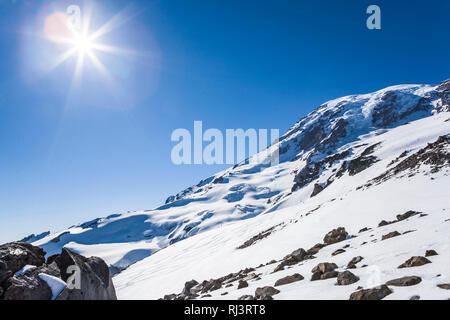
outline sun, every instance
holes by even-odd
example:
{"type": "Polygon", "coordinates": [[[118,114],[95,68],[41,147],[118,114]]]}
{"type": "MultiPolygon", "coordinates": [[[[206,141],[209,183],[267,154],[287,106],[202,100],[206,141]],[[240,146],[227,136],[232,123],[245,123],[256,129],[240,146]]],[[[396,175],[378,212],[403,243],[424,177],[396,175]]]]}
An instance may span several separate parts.
{"type": "Polygon", "coordinates": [[[72,41],[73,45],[73,48],[79,53],[77,54],[82,54],[84,55],[92,52],[93,49],[95,45],[91,38],[89,36],[79,34],[81,35],[76,35],[72,41]]]}
{"type": "Polygon", "coordinates": [[[107,70],[100,59],[97,53],[104,52],[111,54],[118,54],[123,53],[122,49],[101,43],[100,38],[117,27],[123,19],[120,14],[114,17],[97,30],[90,31],[91,17],[90,10],[86,10],[86,14],[83,17],[82,22],[78,26],[74,25],[70,16],[63,12],[57,12],[49,16],[45,21],[44,32],[47,39],[63,48],[63,52],[58,56],[55,57],[51,70],[56,68],[74,56],[76,61],[73,80],[76,81],[80,79],[86,60],[89,60],[94,67],[104,76],[110,80],[112,80],[107,70]]]}

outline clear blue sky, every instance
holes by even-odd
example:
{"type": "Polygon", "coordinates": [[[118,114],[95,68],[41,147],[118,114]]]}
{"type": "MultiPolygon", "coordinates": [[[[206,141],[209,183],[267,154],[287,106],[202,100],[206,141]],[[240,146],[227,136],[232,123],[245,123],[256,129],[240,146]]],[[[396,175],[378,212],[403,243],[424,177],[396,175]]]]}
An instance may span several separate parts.
{"type": "Polygon", "coordinates": [[[224,168],[220,166],[174,166],[170,159],[172,131],[177,128],[192,128],[194,120],[201,120],[207,128],[279,128],[282,132],[324,101],[348,94],[370,92],[391,85],[405,83],[437,83],[449,77],[450,53],[450,2],[441,0],[335,1],[298,0],[294,1],[214,0],[145,1],[109,0],[95,1],[91,29],[98,28],[119,12],[130,18],[102,38],[101,42],[127,49],[134,52],[117,55],[102,53],[99,58],[115,82],[114,88],[94,66],[86,63],[79,83],[70,91],[76,58],[70,58],[53,71],[48,69],[61,51],[43,35],[44,19],[56,11],[64,11],[69,4],[83,5],[83,1],[0,0],[0,242],[16,240],[31,233],[59,230],[88,219],[131,210],[149,209],[160,204],[169,196],[224,168]],[[382,31],[369,31],[366,27],[366,8],[372,4],[380,5],[382,12],[382,31]]]}

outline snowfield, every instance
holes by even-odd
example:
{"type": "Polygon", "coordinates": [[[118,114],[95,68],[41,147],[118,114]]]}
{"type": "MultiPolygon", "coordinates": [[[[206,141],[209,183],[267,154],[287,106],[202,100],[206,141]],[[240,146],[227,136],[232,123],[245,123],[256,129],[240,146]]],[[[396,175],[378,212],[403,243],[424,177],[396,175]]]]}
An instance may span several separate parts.
{"type": "Polygon", "coordinates": [[[421,282],[410,286],[389,286],[390,294],[383,299],[409,299],[417,295],[422,299],[449,299],[450,291],[437,286],[450,283],[450,192],[450,110],[449,106],[450,80],[437,86],[409,85],[390,87],[371,94],[349,96],[326,103],[299,121],[275,144],[269,147],[269,156],[279,150],[280,163],[274,167],[262,162],[255,165],[245,162],[208,178],[176,195],[168,198],[165,204],[153,210],[116,215],[94,220],[45,237],[32,243],[43,248],[49,257],[66,247],[85,256],[99,256],[109,264],[119,299],[158,299],[170,294],[172,299],[237,299],[245,295],[254,296],[256,289],[268,286],[274,287],[280,292],[272,295],[274,299],[348,299],[353,292],[376,287],[391,280],[408,276],[420,277],[421,282]],[[300,248],[307,250],[324,241],[325,234],[341,226],[348,234],[342,241],[327,245],[307,257],[274,272],[287,255],[300,248]],[[317,264],[326,262],[337,264],[336,274],[348,270],[360,279],[348,285],[336,285],[336,277],[311,282],[312,270],[317,264]],[[181,294],[186,282],[195,279],[199,284],[247,269],[240,278],[229,277],[212,290],[205,289],[206,284],[198,285],[196,293],[181,294]],[[435,250],[437,255],[427,256],[428,264],[404,268],[397,267],[414,256],[424,256],[427,250],[435,250]],[[304,279],[275,287],[276,280],[299,273],[304,279]],[[380,226],[383,220],[390,222],[410,210],[417,213],[406,219],[380,226]],[[347,270],[348,262],[358,256],[364,258],[353,268],[347,270]],[[238,280],[244,280],[248,286],[238,289],[238,280]],[[382,240],[384,236],[396,231],[395,236],[382,240]],[[345,250],[333,255],[339,249],[345,250]]]}

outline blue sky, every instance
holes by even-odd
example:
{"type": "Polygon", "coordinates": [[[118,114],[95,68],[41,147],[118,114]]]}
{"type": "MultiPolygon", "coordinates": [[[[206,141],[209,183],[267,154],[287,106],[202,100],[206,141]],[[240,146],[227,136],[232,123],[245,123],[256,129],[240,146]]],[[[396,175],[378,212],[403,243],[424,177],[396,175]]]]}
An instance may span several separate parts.
{"type": "Polygon", "coordinates": [[[129,1],[121,0],[93,1],[91,30],[98,28],[118,13],[126,19],[98,41],[125,49],[121,54],[97,53],[111,78],[108,78],[87,61],[78,82],[71,86],[76,60],[73,56],[55,69],[49,69],[63,49],[47,39],[43,32],[45,18],[57,11],[64,11],[71,3],[85,8],[85,1],[0,0],[0,242],[16,240],[31,233],[59,230],[92,218],[132,210],[150,209],[160,204],[169,196],[226,167],[223,166],[175,166],[170,160],[172,131],[178,128],[192,129],[194,120],[202,120],[205,128],[279,128],[282,133],[304,115],[325,101],[348,94],[371,92],[390,85],[406,83],[437,83],[449,77],[450,44],[448,40],[450,3],[442,0],[386,1],[293,1],[213,0],[129,1]],[[367,30],[365,9],[372,4],[380,5],[382,14],[382,30],[367,30]]]}

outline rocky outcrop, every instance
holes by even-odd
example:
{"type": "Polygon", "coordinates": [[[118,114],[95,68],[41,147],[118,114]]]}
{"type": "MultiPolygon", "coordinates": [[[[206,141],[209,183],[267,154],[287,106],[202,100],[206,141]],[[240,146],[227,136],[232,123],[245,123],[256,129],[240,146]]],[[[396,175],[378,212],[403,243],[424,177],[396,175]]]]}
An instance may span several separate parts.
{"type": "Polygon", "coordinates": [[[381,285],[381,286],[370,289],[360,290],[351,294],[350,299],[351,300],[380,300],[392,293],[392,292],[387,285],[381,285]]]}
{"type": "Polygon", "coordinates": [[[297,273],[289,276],[287,276],[276,281],[275,286],[280,286],[303,280],[304,278],[303,276],[297,273]]]}
{"type": "Polygon", "coordinates": [[[396,279],[391,280],[386,283],[386,285],[397,286],[413,286],[418,284],[423,280],[419,277],[415,276],[406,276],[408,277],[404,277],[396,279]]]}
{"type": "Polygon", "coordinates": [[[356,256],[358,257],[354,257],[347,265],[347,269],[354,269],[356,268],[356,264],[362,261],[364,258],[360,256],[356,256]]]}
{"type": "Polygon", "coordinates": [[[434,250],[427,250],[425,254],[425,257],[435,256],[439,254],[434,250]]]}
{"type": "Polygon", "coordinates": [[[340,227],[338,228],[333,230],[326,234],[323,240],[325,244],[329,245],[332,244],[340,242],[346,240],[348,236],[348,234],[345,229],[346,228],[340,227]]]}
{"type": "Polygon", "coordinates": [[[255,294],[256,299],[261,300],[270,300],[274,299],[272,297],[277,294],[281,292],[280,291],[270,286],[264,286],[266,287],[258,288],[256,289],[255,294]]]}
{"type": "Polygon", "coordinates": [[[409,156],[393,168],[392,168],[370,181],[366,186],[370,186],[374,184],[379,184],[392,178],[404,175],[412,176],[416,174],[421,166],[426,164],[427,170],[431,173],[436,173],[440,171],[445,167],[450,166],[450,155],[448,148],[450,141],[450,136],[440,136],[435,142],[429,144],[424,148],[409,156]]]}
{"type": "Polygon", "coordinates": [[[405,268],[421,266],[426,264],[431,263],[431,261],[424,257],[420,256],[415,256],[409,259],[398,267],[399,268],[405,268]]]}
{"type": "Polygon", "coordinates": [[[97,257],[86,258],[64,248],[59,255],[54,256],[45,263],[45,253],[41,248],[35,247],[27,243],[8,243],[0,247],[0,286],[1,290],[0,299],[11,300],[49,300],[53,299],[62,300],[115,300],[116,296],[114,287],[110,276],[108,267],[104,261],[97,257]]]}
{"type": "Polygon", "coordinates": [[[327,263],[321,263],[315,266],[312,270],[313,276],[312,274],[311,281],[322,280],[333,278],[335,278],[338,276],[338,272],[334,270],[337,268],[337,265],[333,263],[329,263],[325,262],[327,263]]]}
{"type": "Polygon", "coordinates": [[[6,265],[6,269],[13,273],[13,274],[20,270],[27,265],[40,266],[44,264],[45,260],[45,252],[41,248],[35,247],[30,244],[26,243],[19,243],[15,242],[13,243],[8,243],[0,246],[0,260],[6,265]]]}
{"type": "Polygon", "coordinates": [[[397,231],[392,231],[394,232],[391,232],[387,234],[382,236],[382,241],[395,237],[402,235],[397,231]]]}
{"type": "Polygon", "coordinates": [[[357,282],[361,279],[360,278],[349,271],[343,271],[345,272],[340,272],[337,277],[337,285],[341,285],[339,286],[345,285],[349,285],[357,282]]]}

